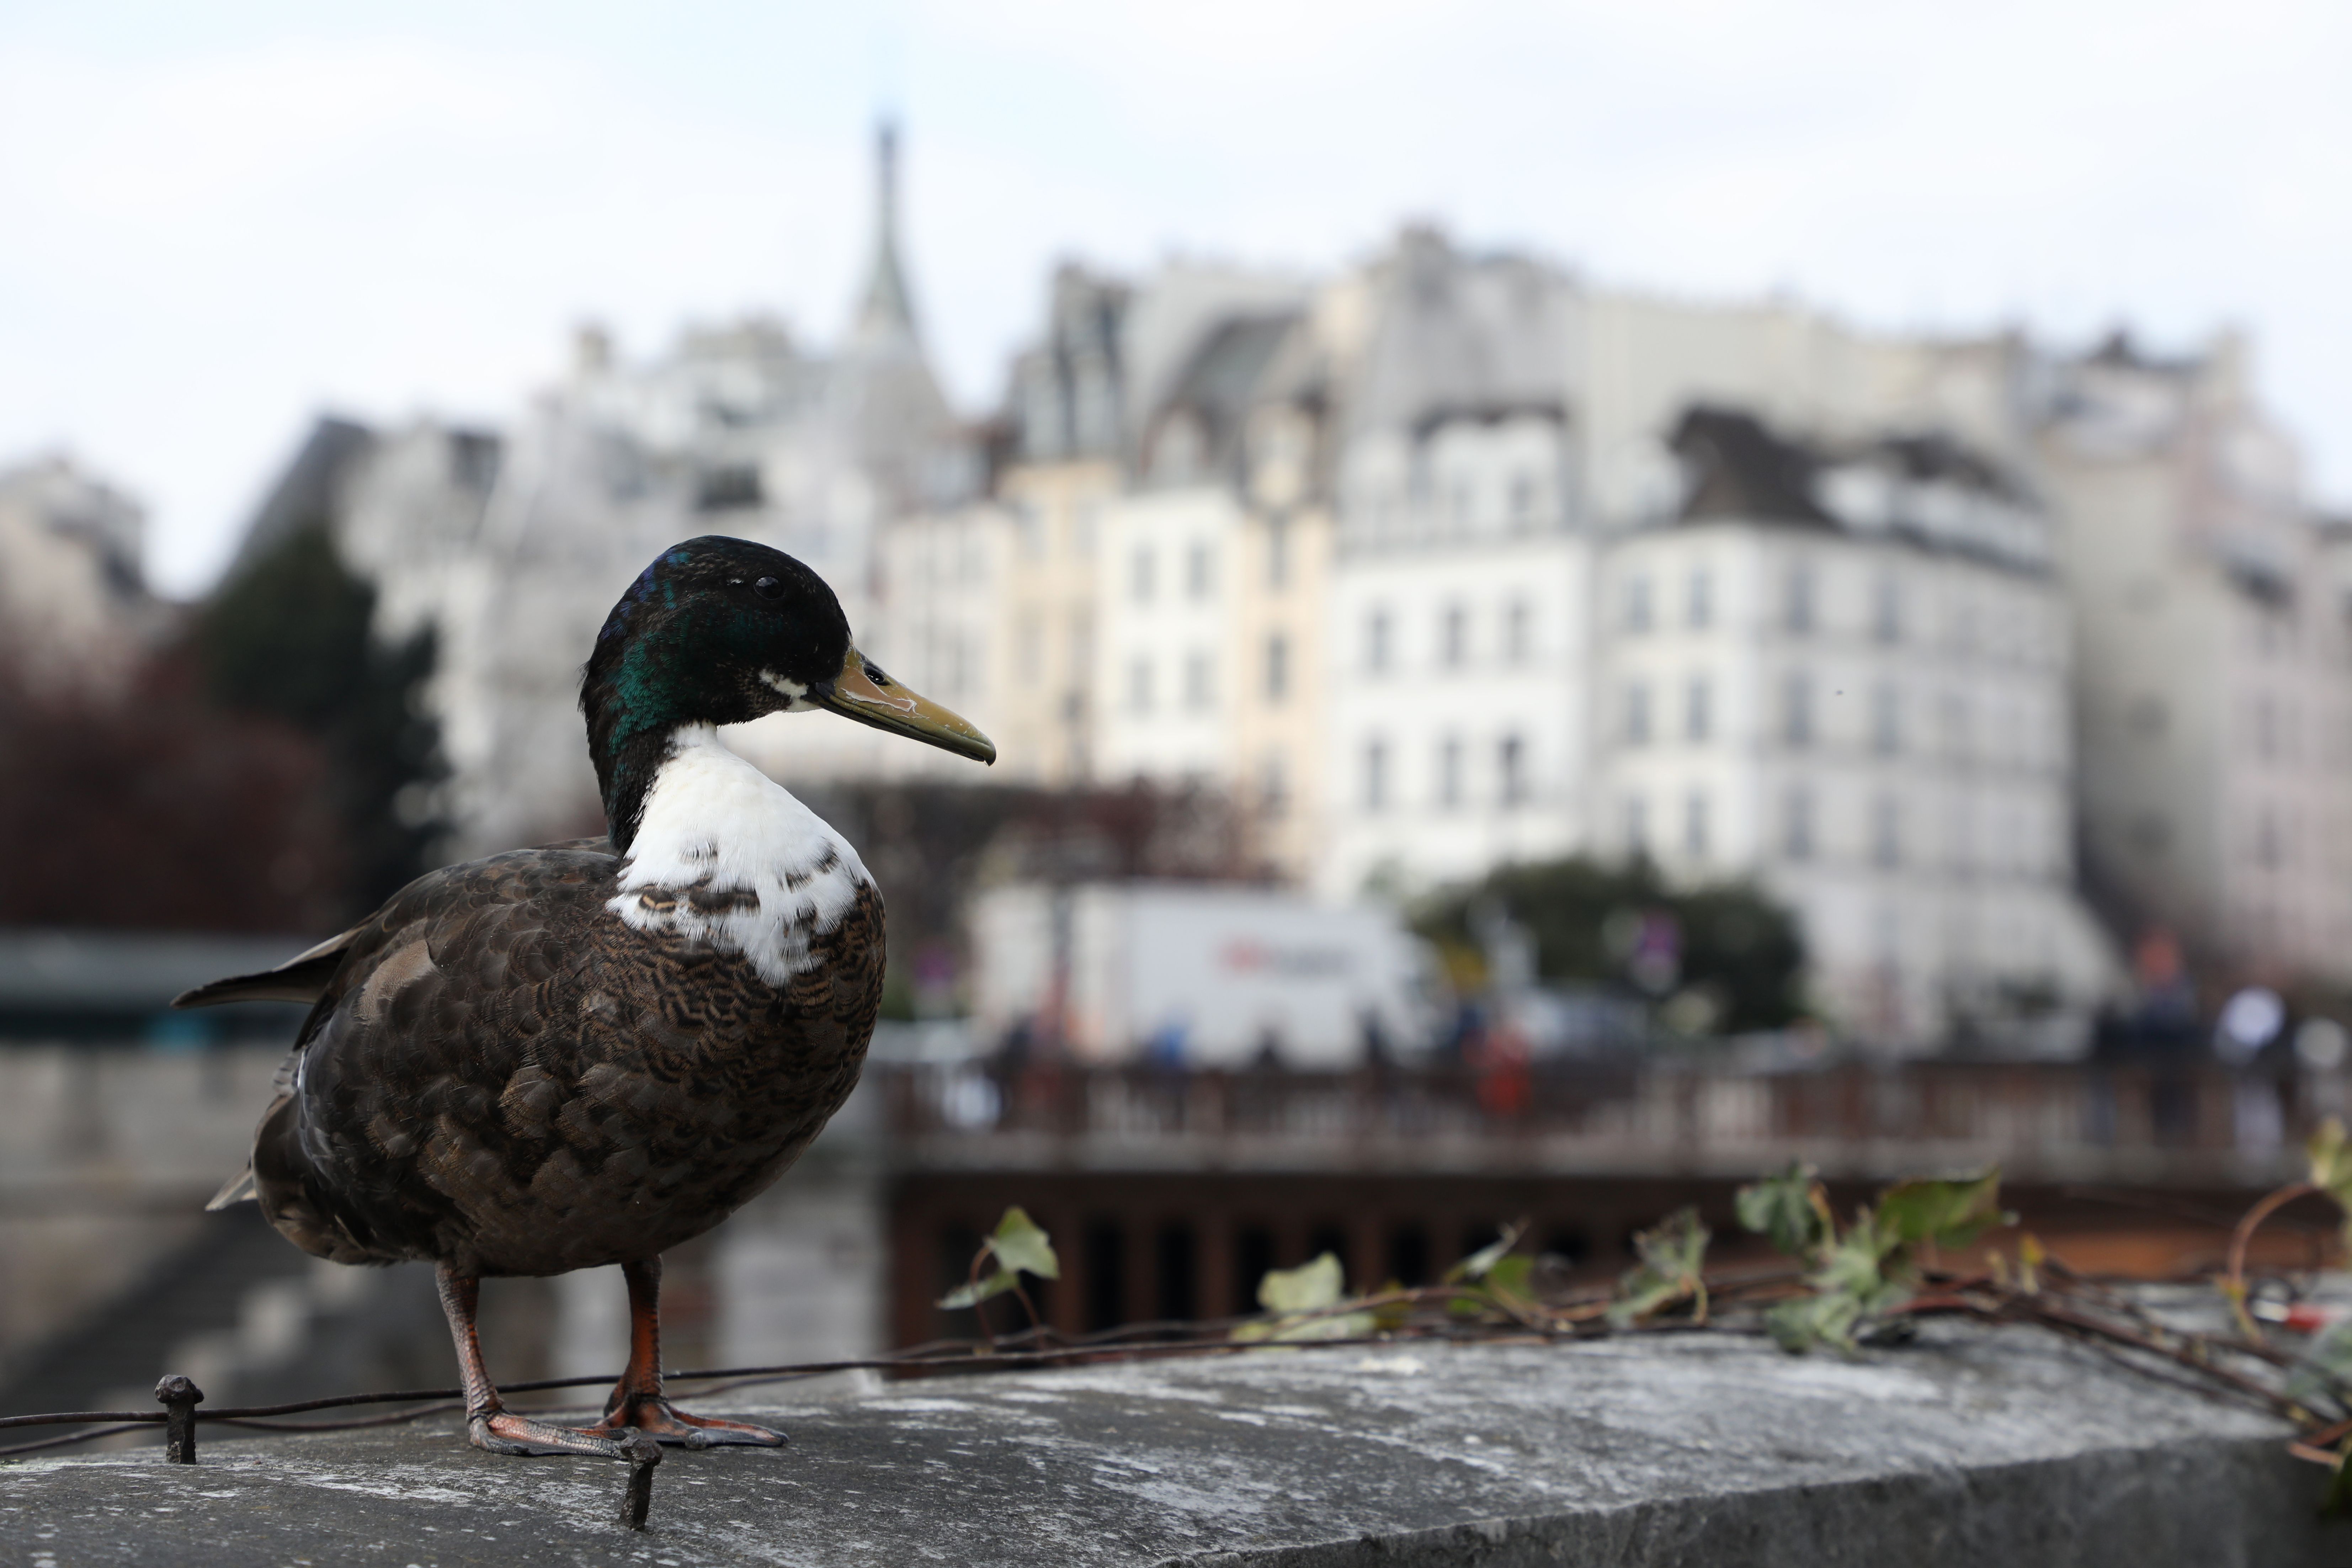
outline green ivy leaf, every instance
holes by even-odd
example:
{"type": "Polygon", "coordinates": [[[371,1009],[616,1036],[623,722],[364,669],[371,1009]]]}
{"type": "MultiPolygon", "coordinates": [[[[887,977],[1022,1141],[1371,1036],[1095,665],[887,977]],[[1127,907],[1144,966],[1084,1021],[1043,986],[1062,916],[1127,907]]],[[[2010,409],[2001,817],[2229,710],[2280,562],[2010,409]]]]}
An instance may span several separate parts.
{"type": "Polygon", "coordinates": [[[1018,1277],[1011,1270],[1000,1270],[996,1274],[957,1287],[936,1303],[940,1308],[951,1310],[966,1309],[1014,1289],[1018,1277]]]}
{"type": "Polygon", "coordinates": [[[1663,1277],[1695,1280],[1701,1269],[1711,1235],[1701,1223],[1695,1208],[1685,1206],[1656,1226],[1638,1233],[1634,1238],[1636,1252],[1642,1266],[1663,1277]]]}
{"type": "Polygon", "coordinates": [[[1654,1226],[1636,1234],[1634,1243],[1639,1263],[1621,1279],[1619,1300],[1612,1304],[1606,1315],[1612,1325],[1622,1328],[1685,1298],[1704,1300],[1704,1287],[1699,1279],[1710,1234],[1700,1222],[1696,1208],[1685,1207],[1654,1226]]]}
{"type": "Polygon", "coordinates": [[[1834,1229],[1813,1166],[1796,1160],[1782,1173],[1740,1188],[1735,1199],[1738,1219],[1748,1231],[1766,1236],[1778,1251],[1794,1257],[1808,1257],[1834,1229]]]}
{"type": "Polygon", "coordinates": [[[2345,1125],[2341,1119],[2332,1116],[2326,1119],[2305,1144],[2310,1183],[2344,1201],[2347,1192],[2352,1192],[2352,1140],[2348,1140],[2345,1125]]]}
{"type": "Polygon", "coordinates": [[[2343,1232],[2347,1247],[2352,1247],[2352,1140],[2348,1140],[2345,1124],[2338,1117],[2326,1118],[2306,1144],[2310,1183],[2327,1194],[2336,1203],[2343,1216],[2343,1232]]]}
{"type": "Polygon", "coordinates": [[[1997,1166],[1976,1177],[1954,1181],[1916,1180],[1902,1182],[1882,1193],[1877,1210],[1879,1226],[1893,1245],[1914,1246],[1925,1242],[1942,1247],[1963,1247],[1990,1226],[2014,1223],[2014,1216],[1999,1209],[2000,1172],[1997,1166]]]}
{"type": "Polygon", "coordinates": [[[1444,1283],[1482,1279],[1516,1247],[1526,1227],[1523,1224],[1515,1224],[1505,1227],[1496,1240],[1457,1262],[1445,1275],[1444,1283]]]}
{"type": "Polygon", "coordinates": [[[1824,1343],[1850,1353],[1855,1349],[1855,1331],[1863,1315],[1861,1303],[1854,1296],[1840,1291],[1782,1302],[1766,1313],[1766,1327],[1780,1347],[1791,1353],[1803,1353],[1824,1343]]]}
{"type": "Polygon", "coordinates": [[[1024,1272],[1045,1279],[1059,1279],[1058,1260],[1046,1232],[1034,1223],[1020,1206],[1008,1207],[988,1243],[1000,1265],[1008,1271],[1024,1272]]]}
{"type": "Polygon", "coordinates": [[[1257,1293],[1260,1305],[1268,1311],[1286,1314],[1318,1310],[1336,1305],[1341,1298],[1344,1283],[1342,1267],[1334,1254],[1327,1251],[1309,1262],[1292,1269],[1269,1271],[1261,1280],[1257,1293]]]}
{"type": "Polygon", "coordinates": [[[1327,1251],[1308,1263],[1291,1269],[1269,1271],[1259,1283],[1258,1299],[1265,1311],[1281,1315],[1274,1321],[1242,1324],[1230,1336],[1236,1342],[1305,1342],[1360,1337],[1373,1332],[1379,1324],[1373,1312],[1359,1311],[1313,1316],[1340,1303],[1345,1287],[1342,1268],[1336,1256],[1327,1251]]]}
{"type": "Polygon", "coordinates": [[[1514,1255],[1498,1259],[1486,1274],[1484,1283],[1491,1293],[1526,1302],[1533,1302],[1532,1276],[1535,1259],[1523,1255],[1514,1255]]]}

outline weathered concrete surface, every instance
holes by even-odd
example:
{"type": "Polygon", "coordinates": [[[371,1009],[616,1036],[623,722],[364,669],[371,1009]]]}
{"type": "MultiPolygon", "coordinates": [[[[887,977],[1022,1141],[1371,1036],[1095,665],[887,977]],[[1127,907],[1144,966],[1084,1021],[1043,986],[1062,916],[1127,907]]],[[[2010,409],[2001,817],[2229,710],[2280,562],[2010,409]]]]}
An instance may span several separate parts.
{"type": "Polygon", "coordinates": [[[766,1406],[795,1436],[789,1450],[673,1453],[656,1473],[651,1532],[635,1536],[613,1522],[625,1471],[602,1460],[492,1458],[464,1447],[450,1425],[301,1438],[226,1439],[209,1428],[200,1467],[166,1467],[152,1451],[24,1462],[0,1469],[0,1549],[16,1563],[614,1564],[1206,1563],[1294,1568],[1366,1564],[1837,1565],[2352,1563],[2352,1528],[2315,1520],[2324,1472],[2285,1456],[2283,1426],[2034,1332],[1947,1326],[1860,1363],[1789,1358],[1756,1340],[1713,1334],[1559,1347],[1346,1349],[904,1384],[831,1405],[766,1406]]]}

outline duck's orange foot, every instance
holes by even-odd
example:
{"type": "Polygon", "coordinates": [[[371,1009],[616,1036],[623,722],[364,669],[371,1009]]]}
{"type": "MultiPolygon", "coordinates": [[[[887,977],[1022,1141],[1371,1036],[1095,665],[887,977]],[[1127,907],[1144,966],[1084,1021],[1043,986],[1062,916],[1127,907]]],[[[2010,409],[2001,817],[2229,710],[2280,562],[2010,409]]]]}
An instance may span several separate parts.
{"type": "Polygon", "coordinates": [[[696,1416],[677,1409],[666,1397],[639,1397],[608,1410],[603,1421],[589,1431],[617,1437],[632,1427],[664,1443],[695,1448],[726,1446],[782,1447],[790,1441],[785,1432],[753,1424],[696,1416]]]}
{"type": "Polygon", "coordinates": [[[618,1442],[599,1429],[576,1429],[506,1412],[472,1415],[468,1421],[468,1435],[473,1445],[490,1453],[515,1456],[575,1455],[615,1458],[625,1457],[618,1442]]]}

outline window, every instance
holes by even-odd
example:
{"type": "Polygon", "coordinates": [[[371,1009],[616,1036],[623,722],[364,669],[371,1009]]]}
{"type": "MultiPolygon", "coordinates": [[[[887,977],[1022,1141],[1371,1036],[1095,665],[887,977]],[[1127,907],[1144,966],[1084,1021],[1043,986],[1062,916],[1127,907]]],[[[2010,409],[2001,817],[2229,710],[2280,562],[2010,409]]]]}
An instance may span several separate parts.
{"type": "Polygon", "coordinates": [[[1185,666],[1184,696],[1186,706],[1194,710],[1205,710],[1211,706],[1213,700],[1213,666],[1211,656],[1204,652],[1195,651],[1188,656],[1185,666]]]}
{"type": "Polygon", "coordinates": [[[1711,737],[1711,685],[1704,676],[1692,678],[1686,689],[1685,720],[1685,739],[1693,743],[1706,743],[1711,737]]]}
{"type": "Polygon", "coordinates": [[[1899,584],[1894,574],[1890,572],[1880,575],[1876,582],[1874,597],[1874,633],[1878,641],[1887,644],[1900,642],[1902,630],[1902,608],[1899,584]]]}
{"type": "Polygon", "coordinates": [[[1785,802],[1783,824],[1783,850],[1788,858],[1794,861],[1810,860],[1814,850],[1813,799],[1811,792],[1800,784],[1790,790],[1785,802]]]}
{"type": "Polygon", "coordinates": [[[1019,678],[1024,685],[1034,687],[1043,678],[1044,656],[1044,628],[1040,617],[1033,613],[1024,616],[1017,627],[1015,661],[1019,678]]]}
{"type": "Polygon", "coordinates": [[[1892,756],[1899,752],[1901,744],[1901,709],[1899,690],[1891,684],[1880,684],[1874,692],[1872,712],[1872,738],[1874,750],[1882,756],[1892,756]]]}
{"type": "Polygon", "coordinates": [[[1685,854],[1694,858],[1703,858],[1707,855],[1709,839],[1708,800],[1704,792],[1693,791],[1685,802],[1684,848],[1685,854]]]}
{"type": "Polygon", "coordinates": [[[1128,706],[1136,714],[1148,714],[1152,710],[1154,699],[1152,665],[1149,658],[1139,657],[1130,661],[1128,673],[1128,706]]]}
{"type": "Polygon", "coordinates": [[[1498,751],[1498,769],[1501,802],[1507,808],[1522,805],[1527,797],[1527,787],[1524,742],[1520,736],[1514,734],[1503,737],[1498,751]]]}
{"type": "Polygon", "coordinates": [[[1783,706],[1783,738],[1790,747],[1808,747],[1813,741],[1813,721],[1811,680],[1804,671],[1790,671],[1785,679],[1783,706]]]}
{"type": "Polygon", "coordinates": [[[1441,807],[1453,808],[1461,805],[1463,795],[1463,747],[1458,737],[1447,736],[1440,744],[1437,760],[1437,798],[1441,807]]]}
{"type": "Polygon", "coordinates": [[[1871,858],[1874,865],[1884,868],[1892,868],[1899,865],[1901,858],[1901,821],[1899,802],[1891,795],[1880,795],[1874,803],[1871,816],[1871,858]]]}
{"type": "Polygon", "coordinates": [[[1510,485],[1510,508],[1513,523],[1524,529],[1535,521],[1538,483],[1533,474],[1522,471],[1513,476],[1510,485]]]}
{"type": "Polygon", "coordinates": [[[1942,700],[1940,718],[1944,752],[1948,760],[1958,763],[1967,760],[1970,748],[1970,710],[1967,698],[1958,693],[1948,693],[1942,700]]]}
{"type": "Polygon", "coordinates": [[[1273,591],[1279,592],[1288,587],[1290,576],[1290,525],[1287,514],[1276,512],[1267,522],[1266,586],[1273,591]]]}
{"type": "Polygon", "coordinates": [[[1385,608],[1375,608],[1367,616],[1365,641],[1365,662],[1368,668],[1374,673],[1384,673],[1391,668],[1391,616],[1385,608]]]}
{"type": "Polygon", "coordinates": [[[1651,735],[1649,692],[1645,685],[1635,681],[1625,688],[1623,699],[1623,732],[1625,743],[1630,746],[1643,746],[1648,744],[1651,735]]]}
{"type": "Polygon", "coordinates": [[[1366,742],[1362,751],[1362,798],[1367,810],[1377,811],[1386,808],[1388,794],[1388,754],[1385,741],[1375,738],[1366,742]]]}
{"type": "Polygon", "coordinates": [[[1647,634],[1652,626],[1651,584],[1646,576],[1636,575],[1626,579],[1623,589],[1623,626],[1628,634],[1647,634]]]}
{"type": "Polygon", "coordinates": [[[1648,852],[1648,840],[1646,802],[1639,795],[1626,797],[1622,805],[1623,846],[1627,856],[1642,856],[1648,852]]]}
{"type": "Polygon", "coordinates": [[[1136,604],[1149,604],[1154,595],[1156,563],[1153,551],[1147,545],[1139,545],[1133,552],[1130,562],[1130,597],[1136,604]]]}
{"type": "Polygon", "coordinates": [[[2254,749],[2257,756],[2265,761],[2275,760],[2280,753],[2278,711],[2274,700],[2266,695],[2257,699],[2253,706],[2254,749]]]}
{"type": "Polygon", "coordinates": [[[1092,611],[1082,609],[1073,613],[1067,626],[1066,647],[1068,677],[1073,682],[1086,683],[1091,680],[1094,663],[1095,641],[1092,611]]]}
{"type": "Polygon", "coordinates": [[[764,502],[761,471],[755,466],[728,466],[705,470],[697,478],[696,510],[709,511],[761,507],[764,502]]]}
{"type": "Polygon", "coordinates": [[[1448,511],[1451,527],[1456,533],[1467,533],[1470,530],[1473,519],[1475,493],[1468,480],[1457,479],[1449,488],[1448,511]]]}
{"type": "Polygon", "coordinates": [[[1712,626],[1712,579],[1707,568],[1700,567],[1691,571],[1687,581],[1686,618],[1688,626],[1693,629],[1704,629],[1712,626]]]}
{"type": "Polygon", "coordinates": [[[1468,632],[1468,612],[1463,605],[1451,605],[1444,611],[1442,624],[1441,643],[1443,663],[1449,668],[1458,668],[1465,662],[1467,656],[1468,632]]]}
{"type": "Polygon", "coordinates": [[[1286,637],[1279,632],[1269,636],[1266,641],[1265,663],[1265,693],[1268,703],[1278,705],[1286,700],[1289,683],[1289,646],[1286,637]]]}
{"type": "Polygon", "coordinates": [[[1015,503],[1014,510],[1017,534],[1023,555],[1031,560],[1043,559],[1047,552],[1047,535],[1045,517],[1036,503],[1025,500],[1015,503]]]}
{"type": "Polygon", "coordinates": [[[1813,574],[1809,563],[1799,562],[1791,564],[1787,574],[1784,599],[1784,627],[1791,634],[1802,635],[1811,633],[1815,625],[1815,589],[1813,574]]]}
{"type": "Polygon", "coordinates": [[[1288,803],[1287,772],[1284,756],[1279,751],[1266,753],[1261,769],[1259,793],[1261,812],[1269,818],[1278,818],[1286,814],[1288,803]]]}
{"type": "Polygon", "coordinates": [[[1533,608],[1526,600],[1513,600],[1508,606],[1506,615],[1506,654],[1511,663],[1523,664],[1532,656],[1533,630],[1533,608]]]}
{"type": "Polygon", "coordinates": [[[1187,556],[1187,593],[1194,600],[1205,600],[1211,596],[1213,586],[1213,557],[1211,548],[1206,542],[1197,542],[1191,545],[1187,556]]]}
{"type": "Polygon", "coordinates": [[[1091,559],[1095,553],[1099,529],[1101,504],[1097,501],[1088,500],[1078,503],[1075,512],[1072,532],[1075,552],[1081,558],[1091,559]]]}

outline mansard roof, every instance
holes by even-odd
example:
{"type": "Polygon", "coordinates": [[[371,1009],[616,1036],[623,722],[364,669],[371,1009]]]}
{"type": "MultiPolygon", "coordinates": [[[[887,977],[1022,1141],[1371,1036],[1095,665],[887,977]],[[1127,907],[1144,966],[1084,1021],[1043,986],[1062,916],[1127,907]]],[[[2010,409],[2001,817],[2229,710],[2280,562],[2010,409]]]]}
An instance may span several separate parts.
{"type": "Polygon", "coordinates": [[[1143,457],[1148,468],[1153,437],[1172,417],[1188,414],[1199,423],[1202,471],[1222,473],[1239,458],[1239,439],[1251,407],[1262,400],[1281,351],[1300,323],[1300,313],[1295,310],[1234,314],[1218,322],[1202,339],[1147,424],[1143,437],[1143,457]]]}
{"type": "Polygon", "coordinates": [[[1685,521],[1733,518],[1832,526],[1835,521],[1814,497],[1817,459],[1808,449],[1776,437],[1752,413],[1699,404],[1685,410],[1668,443],[1686,469],[1686,488],[1681,516],[1685,521]]]}
{"type": "Polygon", "coordinates": [[[1373,330],[1349,406],[1353,429],[1427,429],[1433,419],[1449,411],[1491,409],[1558,409],[1562,398],[1566,352],[1565,278],[1526,256],[1465,256],[1435,229],[1416,226],[1402,233],[1393,252],[1377,268],[1373,330]]]}

